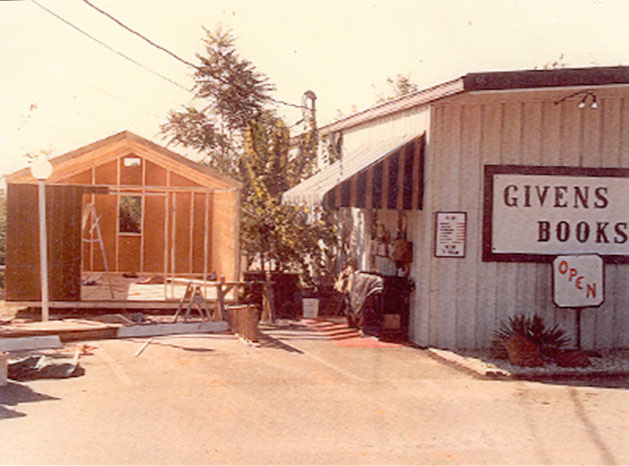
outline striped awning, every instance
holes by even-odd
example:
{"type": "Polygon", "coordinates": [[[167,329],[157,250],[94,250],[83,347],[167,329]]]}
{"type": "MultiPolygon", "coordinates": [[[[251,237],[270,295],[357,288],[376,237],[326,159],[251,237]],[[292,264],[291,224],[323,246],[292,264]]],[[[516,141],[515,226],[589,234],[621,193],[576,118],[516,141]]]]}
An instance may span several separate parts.
{"type": "Polygon", "coordinates": [[[404,136],[377,143],[371,143],[359,148],[283,194],[283,202],[295,204],[322,205],[326,208],[351,207],[404,210],[422,209],[424,136],[404,136]]]}

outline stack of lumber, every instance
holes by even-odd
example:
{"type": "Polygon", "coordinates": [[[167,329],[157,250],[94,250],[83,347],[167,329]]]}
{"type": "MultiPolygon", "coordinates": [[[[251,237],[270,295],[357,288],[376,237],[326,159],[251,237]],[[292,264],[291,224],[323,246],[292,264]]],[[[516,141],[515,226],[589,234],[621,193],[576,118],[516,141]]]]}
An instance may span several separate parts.
{"type": "Polygon", "coordinates": [[[0,326],[0,338],[10,338],[39,336],[58,335],[62,342],[82,340],[91,340],[111,338],[116,338],[118,330],[123,324],[97,322],[92,320],[80,319],[64,319],[62,320],[53,320],[45,322],[13,323],[0,326]]]}

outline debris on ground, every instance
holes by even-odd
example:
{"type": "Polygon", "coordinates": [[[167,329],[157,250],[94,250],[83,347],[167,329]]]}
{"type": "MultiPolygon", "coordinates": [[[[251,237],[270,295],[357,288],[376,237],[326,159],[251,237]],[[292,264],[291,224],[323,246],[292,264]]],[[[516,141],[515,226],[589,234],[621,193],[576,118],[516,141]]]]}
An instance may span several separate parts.
{"type": "Polygon", "coordinates": [[[30,355],[13,359],[9,359],[8,366],[8,378],[17,381],[24,381],[49,378],[66,378],[75,377],[83,375],[85,371],[79,364],[79,352],[77,351],[72,359],[68,362],[44,355],[30,355]]]}
{"type": "Polygon", "coordinates": [[[130,320],[135,323],[144,323],[146,320],[145,316],[141,313],[135,313],[130,316],[130,320]]]}
{"type": "Polygon", "coordinates": [[[135,357],[139,357],[146,348],[153,340],[155,338],[151,337],[150,339],[145,342],[142,346],[134,355],[135,357]]]}
{"type": "Polygon", "coordinates": [[[82,282],[82,286],[98,286],[101,284],[96,280],[92,279],[88,279],[82,282]]]}
{"type": "Polygon", "coordinates": [[[80,344],[74,344],[66,345],[62,348],[55,351],[56,354],[75,354],[78,352],[80,356],[94,355],[94,351],[99,348],[96,346],[84,343],[80,344]]]}

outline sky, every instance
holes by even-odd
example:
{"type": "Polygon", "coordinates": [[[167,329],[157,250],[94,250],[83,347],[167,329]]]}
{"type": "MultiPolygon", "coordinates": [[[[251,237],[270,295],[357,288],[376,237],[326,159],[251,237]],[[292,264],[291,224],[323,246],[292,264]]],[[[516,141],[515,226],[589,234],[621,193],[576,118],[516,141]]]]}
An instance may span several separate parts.
{"type": "MultiPolygon", "coordinates": [[[[403,73],[423,89],[474,72],[541,68],[556,61],[568,67],[629,65],[629,3],[624,0],[541,0],[324,0],[310,1],[288,0],[90,0],[93,4],[187,61],[196,61],[196,54],[203,52],[204,30],[229,29],[236,38],[236,49],[275,85],[274,98],[298,105],[307,89],[316,93],[317,119],[319,126],[374,104],[379,97],[390,92],[386,79],[403,73]]],[[[168,112],[194,102],[192,69],[135,36],[79,0],[0,0],[0,176],[27,166],[26,154],[60,155],[126,129],[164,146],[168,142],[159,135],[159,126],[166,121],[168,112]]],[[[278,106],[278,111],[290,126],[302,118],[299,111],[289,106],[278,106]]],[[[169,146],[174,151],[195,158],[195,154],[176,146],[169,146]]]]}

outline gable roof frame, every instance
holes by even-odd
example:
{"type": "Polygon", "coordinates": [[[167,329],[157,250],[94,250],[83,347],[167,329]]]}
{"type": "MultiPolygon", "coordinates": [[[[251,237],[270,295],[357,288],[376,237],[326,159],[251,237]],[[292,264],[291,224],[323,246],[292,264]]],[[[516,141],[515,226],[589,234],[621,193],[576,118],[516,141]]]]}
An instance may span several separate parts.
{"type": "MultiPolygon", "coordinates": [[[[125,156],[136,156],[141,157],[164,168],[174,171],[203,186],[210,186],[225,189],[242,189],[241,183],[209,167],[193,161],[164,147],[135,134],[129,131],[124,131],[56,157],[50,160],[53,166],[53,174],[49,180],[54,183],[57,179],[70,177],[93,167],[99,166],[125,156]]],[[[29,183],[35,181],[28,167],[6,176],[7,183],[29,183]]]]}

